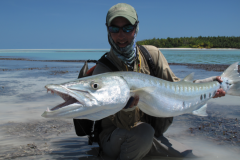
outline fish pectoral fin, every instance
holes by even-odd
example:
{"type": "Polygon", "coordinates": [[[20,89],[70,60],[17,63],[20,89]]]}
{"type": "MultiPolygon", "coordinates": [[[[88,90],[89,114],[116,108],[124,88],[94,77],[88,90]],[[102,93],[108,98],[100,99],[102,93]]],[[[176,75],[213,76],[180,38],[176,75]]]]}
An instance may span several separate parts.
{"type": "Polygon", "coordinates": [[[157,87],[142,87],[144,88],[139,88],[135,90],[130,90],[130,93],[135,93],[135,94],[143,92],[150,93],[154,92],[156,88],[157,87]]]}
{"type": "Polygon", "coordinates": [[[193,111],[192,113],[193,115],[202,116],[208,116],[207,112],[206,114],[207,104],[205,104],[197,110],[193,111]]]}
{"type": "Polygon", "coordinates": [[[194,72],[190,74],[185,77],[182,81],[191,82],[193,82],[194,72]]]}

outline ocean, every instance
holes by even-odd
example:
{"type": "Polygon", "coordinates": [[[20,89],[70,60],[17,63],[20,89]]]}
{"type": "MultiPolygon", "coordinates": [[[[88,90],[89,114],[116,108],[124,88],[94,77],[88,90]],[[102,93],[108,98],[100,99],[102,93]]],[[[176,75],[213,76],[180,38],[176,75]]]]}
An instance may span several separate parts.
{"type": "MultiPolygon", "coordinates": [[[[237,61],[240,61],[240,49],[161,49],[161,51],[164,55],[169,63],[183,63],[204,64],[231,64],[237,61]]],[[[89,59],[93,60],[97,60],[105,53],[109,51],[109,49],[52,49],[38,49],[40,50],[26,49],[17,50],[13,49],[0,49],[0,57],[5,57],[12,58],[10,57],[20,58],[26,58],[36,60],[89,60],[89,59]]]]}

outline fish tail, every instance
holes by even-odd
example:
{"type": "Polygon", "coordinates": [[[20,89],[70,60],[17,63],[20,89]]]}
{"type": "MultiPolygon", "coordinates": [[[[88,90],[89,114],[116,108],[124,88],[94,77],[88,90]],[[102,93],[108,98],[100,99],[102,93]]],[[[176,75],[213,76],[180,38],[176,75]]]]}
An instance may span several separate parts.
{"type": "Polygon", "coordinates": [[[223,81],[221,85],[221,89],[222,87],[223,89],[227,94],[235,96],[240,96],[240,77],[238,71],[238,63],[240,62],[237,62],[231,65],[222,73],[221,78],[223,81]]]}

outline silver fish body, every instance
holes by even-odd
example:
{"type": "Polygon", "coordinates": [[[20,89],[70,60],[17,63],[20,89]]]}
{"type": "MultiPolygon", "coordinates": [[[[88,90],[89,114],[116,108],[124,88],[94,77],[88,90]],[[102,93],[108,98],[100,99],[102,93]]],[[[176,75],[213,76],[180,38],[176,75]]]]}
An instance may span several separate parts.
{"type": "MultiPolygon", "coordinates": [[[[199,113],[193,112],[197,110],[201,107],[205,105],[207,101],[215,95],[217,89],[219,89],[220,85],[218,82],[210,82],[202,84],[185,81],[174,82],[175,83],[157,79],[159,78],[144,79],[147,78],[144,74],[142,77],[137,79],[134,86],[142,81],[146,81],[144,88],[134,91],[136,95],[138,95],[140,100],[138,106],[142,111],[152,116],[159,117],[171,117],[176,116],[187,113],[197,114],[200,115],[199,113]]],[[[206,112],[200,113],[205,116],[206,112]]]]}
{"type": "Polygon", "coordinates": [[[205,83],[193,83],[193,74],[189,75],[181,81],[177,82],[170,82],[148,75],[135,72],[111,72],[92,76],[56,85],[50,85],[44,86],[48,89],[62,97],[66,101],[62,104],[44,112],[42,116],[47,118],[51,117],[84,119],[97,120],[101,119],[116,113],[124,108],[130,96],[137,95],[139,96],[139,100],[138,107],[147,114],[157,117],[171,117],[189,113],[201,116],[206,116],[207,101],[213,97],[219,88],[223,88],[226,92],[228,94],[240,96],[240,78],[238,72],[237,73],[238,61],[229,67],[221,76],[223,81],[221,84],[216,81],[205,83]]]}
{"type": "Polygon", "coordinates": [[[49,110],[49,108],[41,115],[46,118],[50,117],[69,118],[90,119],[98,120],[100,115],[100,117],[106,117],[119,111],[127,102],[130,96],[130,91],[129,87],[124,79],[120,77],[116,76],[101,76],[90,76],[93,78],[88,77],[68,82],[56,85],[48,85],[44,87],[52,92],[57,94],[65,100],[65,102],[49,110]]]}

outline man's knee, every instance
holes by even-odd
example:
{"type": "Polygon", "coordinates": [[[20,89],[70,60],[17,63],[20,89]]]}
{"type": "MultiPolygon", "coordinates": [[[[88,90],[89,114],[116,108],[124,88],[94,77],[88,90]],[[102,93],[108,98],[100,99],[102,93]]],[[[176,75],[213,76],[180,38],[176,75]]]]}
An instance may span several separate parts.
{"type": "Polygon", "coordinates": [[[155,131],[154,130],[151,125],[150,125],[146,123],[139,123],[141,124],[137,124],[139,125],[135,127],[137,128],[133,131],[135,132],[133,133],[135,138],[137,139],[138,143],[139,143],[144,146],[148,146],[152,144],[153,139],[155,131]]]}
{"type": "Polygon", "coordinates": [[[150,150],[152,146],[154,134],[154,130],[149,124],[145,123],[139,123],[139,124],[129,131],[127,135],[126,140],[121,147],[121,153],[119,159],[142,159],[150,150]]]}

